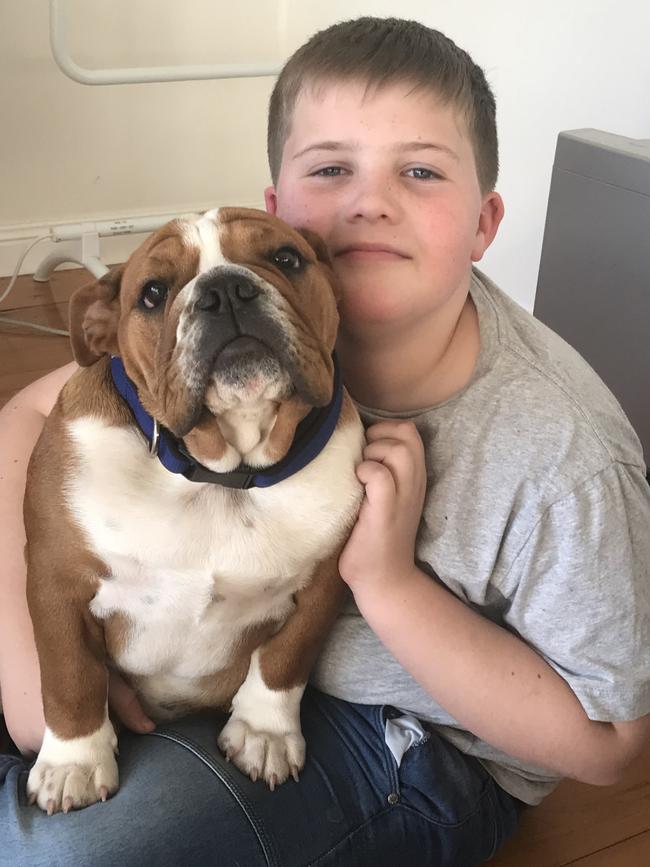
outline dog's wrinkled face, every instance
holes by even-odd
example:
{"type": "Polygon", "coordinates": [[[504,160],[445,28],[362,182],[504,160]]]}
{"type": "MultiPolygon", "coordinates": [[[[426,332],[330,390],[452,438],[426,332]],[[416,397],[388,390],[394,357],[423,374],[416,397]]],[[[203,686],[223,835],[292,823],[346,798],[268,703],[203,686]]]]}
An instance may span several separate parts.
{"type": "Polygon", "coordinates": [[[333,372],[331,357],[338,324],[334,283],[324,245],[315,235],[295,231],[275,217],[253,209],[223,208],[192,219],[172,221],[150,236],[122,266],[76,294],[71,301],[71,334],[76,359],[87,366],[106,353],[119,354],[146,410],[179,437],[184,437],[209,416],[219,418],[236,409],[296,400],[307,407],[324,405],[331,399],[333,372]]]}

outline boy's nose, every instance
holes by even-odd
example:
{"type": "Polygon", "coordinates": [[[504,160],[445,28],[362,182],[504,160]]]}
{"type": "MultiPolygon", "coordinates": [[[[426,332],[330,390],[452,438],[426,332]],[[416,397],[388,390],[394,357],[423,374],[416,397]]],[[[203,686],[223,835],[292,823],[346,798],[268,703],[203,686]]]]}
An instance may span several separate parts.
{"type": "Polygon", "coordinates": [[[366,220],[370,222],[378,222],[382,221],[391,222],[398,218],[399,210],[399,205],[391,183],[379,178],[359,183],[356,187],[348,203],[347,214],[349,220],[366,220]]]}

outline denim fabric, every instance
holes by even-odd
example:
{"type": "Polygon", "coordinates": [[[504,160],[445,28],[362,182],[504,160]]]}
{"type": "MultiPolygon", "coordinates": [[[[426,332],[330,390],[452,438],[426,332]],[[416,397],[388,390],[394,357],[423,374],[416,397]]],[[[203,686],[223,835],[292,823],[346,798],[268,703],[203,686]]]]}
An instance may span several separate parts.
{"type": "Polygon", "coordinates": [[[488,859],[517,825],[518,802],[498,787],[481,765],[431,732],[404,753],[399,769],[384,740],[385,720],[398,714],[393,708],[349,704],[308,688],[301,713],[309,757],[298,784],[291,779],[271,793],[262,782],[254,783],[223,759],[216,746],[216,733],[224,718],[193,717],[161,726],[152,735],[123,734],[120,738],[120,789],[112,799],[76,812],[49,817],[26,804],[25,787],[28,765],[7,756],[4,784],[0,785],[0,866],[5,867],[128,867],[214,865],[249,867],[337,867],[407,865],[417,867],[465,867],[488,859]]]}

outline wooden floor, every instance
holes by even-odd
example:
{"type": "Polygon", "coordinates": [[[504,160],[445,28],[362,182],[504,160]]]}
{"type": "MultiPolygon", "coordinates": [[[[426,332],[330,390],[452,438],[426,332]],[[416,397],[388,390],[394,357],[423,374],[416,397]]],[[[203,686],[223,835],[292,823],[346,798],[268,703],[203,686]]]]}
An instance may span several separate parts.
{"type": "MultiPolygon", "coordinates": [[[[650,746],[623,783],[606,789],[585,786],[571,781],[565,782],[539,807],[525,812],[518,833],[498,857],[491,862],[492,867],[562,867],[569,864],[578,867],[648,867],[650,862],[650,746]]],[[[72,359],[67,338],[40,334],[23,329],[3,326],[0,320],[0,406],[22,387],[50,370],[72,359]]],[[[12,293],[0,307],[12,316],[59,328],[65,327],[67,302],[72,290],[92,279],[84,270],[55,272],[49,284],[34,283],[29,277],[20,278],[12,293]]],[[[8,279],[0,279],[0,295],[7,283],[8,279]]]]}
{"type": "MultiPolygon", "coordinates": [[[[67,310],[69,297],[76,288],[93,279],[84,269],[56,271],[49,283],[37,283],[27,276],[19,278],[11,293],[0,306],[0,406],[4,405],[12,395],[28,384],[51,370],[73,360],[68,338],[2,324],[2,312],[12,318],[25,320],[59,329],[67,329],[67,310]]],[[[0,296],[8,284],[8,278],[0,278],[0,296]]]]}

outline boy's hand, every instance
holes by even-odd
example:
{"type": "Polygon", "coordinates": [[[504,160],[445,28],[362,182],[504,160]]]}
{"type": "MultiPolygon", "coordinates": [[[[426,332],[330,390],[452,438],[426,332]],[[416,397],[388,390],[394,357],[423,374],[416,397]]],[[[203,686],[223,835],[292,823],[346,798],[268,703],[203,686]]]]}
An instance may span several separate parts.
{"type": "MultiPolygon", "coordinates": [[[[20,695],[20,702],[12,702],[13,696],[4,695],[5,705],[6,723],[9,735],[22,754],[27,755],[37,754],[41,748],[45,726],[42,703],[40,692],[38,666],[33,674],[36,680],[36,688],[30,691],[23,688],[20,695]]],[[[154,730],[155,723],[147,717],[142,708],[135,692],[118,673],[111,671],[109,675],[109,704],[113,712],[125,727],[136,733],[146,733],[154,730]]]]}
{"type": "Polygon", "coordinates": [[[364,461],[357,467],[357,476],[365,488],[365,494],[355,526],[339,560],[340,573],[355,595],[367,588],[376,594],[384,583],[400,581],[414,570],[415,540],[423,506],[427,482],[423,443],[414,423],[399,420],[381,422],[370,427],[366,433],[368,443],[363,453],[364,461]]]}
{"type": "Polygon", "coordinates": [[[115,671],[109,671],[109,704],[112,710],[126,728],[136,733],[146,733],[154,730],[155,724],[144,712],[134,689],[115,671]]]}

